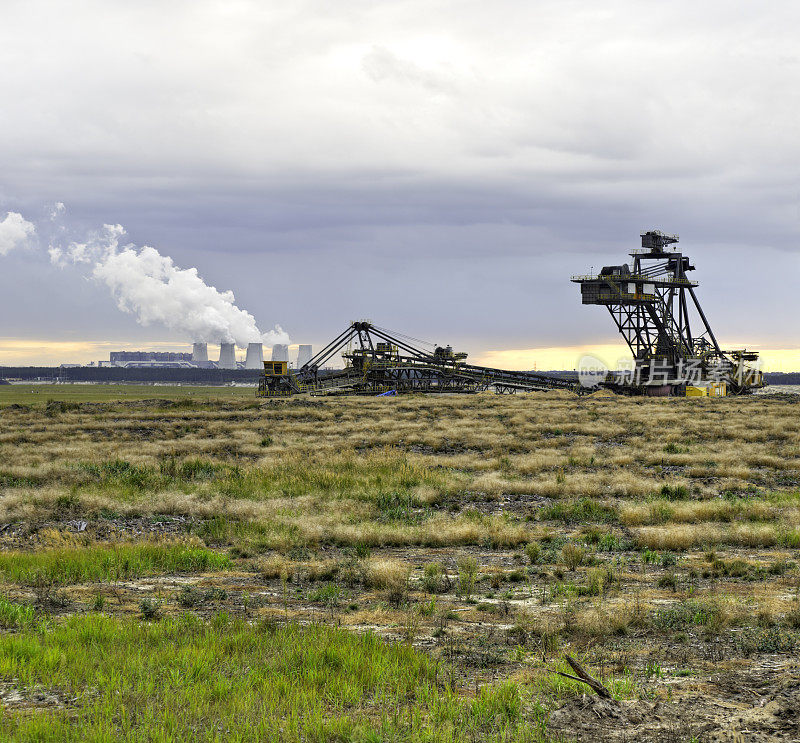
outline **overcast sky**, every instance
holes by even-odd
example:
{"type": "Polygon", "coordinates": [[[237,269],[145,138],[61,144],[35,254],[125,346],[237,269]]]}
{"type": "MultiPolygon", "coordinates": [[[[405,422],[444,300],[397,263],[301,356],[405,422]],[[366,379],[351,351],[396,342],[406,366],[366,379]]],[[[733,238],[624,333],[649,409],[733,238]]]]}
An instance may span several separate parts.
{"type": "Polygon", "coordinates": [[[356,318],[440,343],[449,342],[478,357],[533,349],[605,346],[618,342],[610,319],[600,307],[583,307],[570,275],[623,260],[643,229],[654,227],[681,234],[681,247],[694,258],[701,301],[722,343],[777,349],[798,348],[797,281],[800,274],[800,2],[586,2],[389,0],[172,2],[3,0],[0,33],[0,218],[13,211],[37,225],[37,238],[0,256],[0,360],[43,360],[48,341],[61,353],[87,342],[141,345],[192,341],[161,325],[143,327],[78,266],[49,263],[47,218],[57,201],[66,204],[61,239],[76,239],[106,223],[124,225],[127,242],[151,246],[221,290],[231,290],[264,329],[280,322],[295,343],[323,344],[356,318]]]}

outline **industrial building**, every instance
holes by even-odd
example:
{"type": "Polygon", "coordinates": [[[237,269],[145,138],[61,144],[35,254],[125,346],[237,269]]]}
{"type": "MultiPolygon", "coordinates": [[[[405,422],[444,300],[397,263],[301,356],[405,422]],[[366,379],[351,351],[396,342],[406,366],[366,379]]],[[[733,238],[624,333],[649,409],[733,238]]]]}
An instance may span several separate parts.
{"type": "Polygon", "coordinates": [[[197,342],[193,344],[192,361],[196,366],[201,366],[209,363],[208,355],[207,344],[197,342]]]}
{"type": "Polygon", "coordinates": [[[235,344],[222,342],[220,345],[220,352],[219,359],[216,366],[221,369],[233,369],[237,368],[237,364],[235,354],[235,344]]]}
{"type": "Polygon", "coordinates": [[[99,361],[97,366],[106,366],[128,368],[166,367],[187,368],[194,366],[192,353],[186,353],[141,351],[111,351],[108,361],[99,361]]]}
{"type": "Polygon", "coordinates": [[[249,343],[247,347],[245,363],[243,368],[250,369],[259,369],[263,368],[263,347],[261,343],[249,343]]]}
{"type": "Polygon", "coordinates": [[[298,348],[298,353],[296,365],[298,369],[307,364],[311,359],[313,355],[312,349],[312,345],[301,344],[298,348]]]}
{"type": "Polygon", "coordinates": [[[288,345],[284,344],[274,344],[272,347],[272,354],[271,359],[274,361],[282,361],[289,362],[288,349],[288,345]]]}

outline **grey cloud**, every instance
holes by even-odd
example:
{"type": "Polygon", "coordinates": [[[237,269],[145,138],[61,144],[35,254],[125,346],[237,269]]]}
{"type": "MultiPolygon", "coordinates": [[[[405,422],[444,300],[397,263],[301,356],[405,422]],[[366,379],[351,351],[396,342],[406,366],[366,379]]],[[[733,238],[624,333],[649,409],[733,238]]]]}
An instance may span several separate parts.
{"type": "MultiPolygon", "coordinates": [[[[388,327],[481,348],[569,343],[613,337],[606,315],[581,306],[568,275],[611,261],[635,244],[639,230],[655,226],[679,233],[695,257],[709,314],[725,335],[745,333],[789,344],[795,332],[785,308],[784,281],[797,279],[800,194],[796,33],[800,12],[796,3],[661,2],[459,2],[398,0],[392,3],[152,3],[90,2],[77,7],[45,2],[47,21],[27,3],[10,4],[0,35],[0,65],[19,72],[0,81],[4,115],[0,121],[1,209],[28,216],[62,200],[75,235],[109,223],[123,223],[136,244],[150,244],[182,266],[196,266],[209,283],[230,288],[260,323],[280,322],[293,336],[319,342],[357,315],[371,315],[388,327]],[[764,273],[754,287],[736,283],[743,269],[764,273]],[[730,302],[731,288],[746,289],[747,301],[730,302]]],[[[0,309],[30,305],[18,327],[29,333],[94,332],[92,313],[81,303],[96,302],[105,333],[141,331],[103,295],[68,272],[32,271],[15,252],[6,257],[0,280],[0,309]],[[42,297],[35,307],[25,282],[34,282],[42,297]]]]}

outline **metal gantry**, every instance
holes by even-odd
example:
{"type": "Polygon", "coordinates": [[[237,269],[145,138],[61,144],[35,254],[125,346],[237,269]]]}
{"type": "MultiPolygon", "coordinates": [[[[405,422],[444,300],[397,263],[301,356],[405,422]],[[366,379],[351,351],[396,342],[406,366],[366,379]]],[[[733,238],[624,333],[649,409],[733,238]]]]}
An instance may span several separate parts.
{"type": "MultiPolygon", "coordinates": [[[[757,365],[758,354],[745,350],[722,351],[695,293],[697,283],[686,276],[694,267],[687,256],[677,250],[678,236],[652,230],[641,233],[641,247],[630,251],[631,263],[604,267],[597,275],[572,276],[572,281],[580,284],[583,304],[605,305],[633,354],[634,366],[629,373],[613,373],[589,384],[615,388],[625,392],[663,395],[744,393],[763,385],[763,377],[757,365]]],[[[491,389],[499,393],[538,390],[563,389],[586,392],[585,379],[578,374],[559,375],[497,369],[466,363],[467,354],[454,352],[450,346],[437,346],[376,326],[366,319],[352,323],[302,367],[294,371],[282,362],[265,362],[265,373],[260,382],[258,395],[270,397],[307,392],[314,394],[363,394],[391,392],[475,392],[491,389]],[[345,363],[343,369],[328,369],[328,364],[339,354],[345,363]]]]}
{"type": "Polygon", "coordinates": [[[748,363],[757,361],[758,354],[744,350],[722,351],[694,290],[698,284],[687,277],[687,272],[695,270],[688,257],[674,248],[680,238],[655,230],[641,233],[641,248],[630,251],[632,263],[604,267],[598,275],[574,276],[571,281],[581,284],[582,304],[605,305],[632,353],[635,363],[635,372],[627,385],[653,394],[658,387],[658,394],[683,394],[691,381],[701,383],[716,379],[726,385],[726,391],[739,394],[762,384],[760,371],[748,363]]]}
{"type": "Polygon", "coordinates": [[[265,373],[260,382],[258,395],[268,397],[290,395],[301,392],[316,394],[376,394],[387,391],[437,393],[471,393],[492,389],[500,393],[557,389],[578,390],[577,375],[555,376],[532,372],[502,370],[465,363],[467,354],[453,351],[451,346],[438,346],[378,327],[365,319],[353,323],[303,366],[296,370],[275,369],[265,362],[265,373]],[[323,368],[339,353],[346,365],[340,370],[323,368]],[[430,346],[425,350],[414,344],[430,346]]]}

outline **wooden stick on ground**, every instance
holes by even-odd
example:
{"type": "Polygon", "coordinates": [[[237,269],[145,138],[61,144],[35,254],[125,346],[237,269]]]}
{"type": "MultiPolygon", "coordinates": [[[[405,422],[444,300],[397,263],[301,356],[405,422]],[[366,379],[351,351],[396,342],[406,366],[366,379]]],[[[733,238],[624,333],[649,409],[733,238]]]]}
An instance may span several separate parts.
{"type": "Polygon", "coordinates": [[[577,675],[575,676],[558,671],[553,671],[563,677],[578,681],[586,684],[592,688],[598,695],[604,698],[612,698],[610,691],[604,685],[594,678],[573,658],[569,655],[565,654],[566,660],[577,675]]]}

